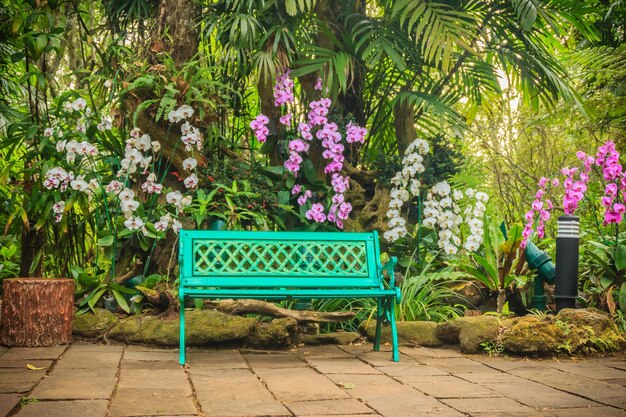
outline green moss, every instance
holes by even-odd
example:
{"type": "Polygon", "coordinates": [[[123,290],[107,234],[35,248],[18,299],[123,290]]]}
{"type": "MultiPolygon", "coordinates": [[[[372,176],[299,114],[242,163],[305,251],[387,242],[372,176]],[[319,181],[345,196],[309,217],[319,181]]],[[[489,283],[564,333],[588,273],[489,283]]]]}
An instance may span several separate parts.
{"type": "Polygon", "coordinates": [[[436,334],[438,338],[447,343],[454,344],[460,344],[460,349],[466,353],[476,353],[483,350],[482,344],[494,342],[497,340],[499,329],[499,322],[496,317],[485,315],[472,317],[463,317],[451,320],[447,322],[438,324],[436,334]]]}
{"type": "MultiPolygon", "coordinates": [[[[186,342],[188,346],[198,346],[228,343],[243,340],[254,330],[257,324],[257,319],[234,316],[229,316],[213,310],[199,310],[186,312],[186,342]]],[[[110,337],[117,340],[132,343],[152,344],[162,346],[177,346],[179,342],[179,319],[165,320],[152,316],[129,318],[118,323],[110,332],[110,337]]]]}
{"type": "Polygon", "coordinates": [[[73,333],[76,335],[88,338],[99,338],[103,336],[118,323],[118,318],[111,312],[105,309],[94,309],[93,313],[90,312],[76,316],[73,323],[73,333]]]}
{"type": "Polygon", "coordinates": [[[554,354],[561,350],[561,346],[565,339],[564,331],[556,325],[553,318],[549,316],[526,316],[511,321],[506,325],[501,337],[500,341],[505,350],[511,353],[541,356],[554,354]]]}
{"type": "MultiPolygon", "coordinates": [[[[397,325],[399,343],[431,347],[443,346],[443,342],[437,338],[436,333],[437,323],[428,321],[399,321],[397,325]]],[[[370,340],[373,341],[375,337],[375,321],[371,321],[367,327],[363,321],[358,330],[370,340]]],[[[391,343],[391,332],[389,327],[385,326],[382,330],[381,335],[381,343],[391,343]]]]}
{"type": "Polygon", "coordinates": [[[298,338],[298,322],[293,318],[277,318],[268,323],[259,323],[249,335],[246,341],[247,344],[256,347],[266,347],[289,346],[295,343],[298,338]]]}

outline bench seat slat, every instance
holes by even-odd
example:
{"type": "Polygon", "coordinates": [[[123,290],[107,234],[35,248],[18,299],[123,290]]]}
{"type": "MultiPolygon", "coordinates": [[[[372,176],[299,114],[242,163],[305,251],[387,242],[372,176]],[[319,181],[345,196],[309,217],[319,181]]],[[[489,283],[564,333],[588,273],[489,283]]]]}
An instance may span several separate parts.
{"type": "Polygon", "coordinates": [[[243,298],[254,299],[267,299],[280,300],[288,298],[305,298],[318,299],[341,298],[374,298],[387,297],[391,296],[395,297],[396,293],[394,289],[389,290],[373,289],[348,289],[326,290],[319,290],[289,289],[279,290],[257,289],[253,290],[247,289],[202,289],[189,288],[185,289],[185,296],[195,298],[210,298],[219,299],[232,298],[239,299],[243,298]]]}

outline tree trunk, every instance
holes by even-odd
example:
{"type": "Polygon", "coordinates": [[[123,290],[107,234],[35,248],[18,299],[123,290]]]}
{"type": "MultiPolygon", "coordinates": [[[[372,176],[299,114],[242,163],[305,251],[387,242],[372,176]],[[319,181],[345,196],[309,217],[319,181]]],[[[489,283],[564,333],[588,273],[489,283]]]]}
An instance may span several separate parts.
{"type": "Polygon", "coordinates": [[[22,346],[26,347],[49,346],[71,343],[72,338],[72,327],[74,314],[73,305],[74,281],[70,279],[15,278],[3,280],[3,295],[0,342],[7,346],[22,346]]]}
{"type": "MultiPolygon", "coordinates": [[[[405,100],[396,102],[393,109],[394,117],[394,124],[396,135],[398,150],[400,156],[403,156],[406,149],[416,138],[415,120],[416,116],[414,108],[405,100]]],[[[410,87],[408,86],[402,90],[410,91],[410,87]]]]}
{"type": "Polygon", "coordinates": [[[197,21],[201,13],[201,8],[199,2],[192,0],[162,0],[159,5],[158,14],[159,12],[156,30],[152,34],[152,42],[163,42],[165,49],[171,56],[175,63],[180,67],[188,61],[197,53],[199,38],[197,21]]]}
{"type": "Polygon", "coordinates": [[[42,276],[42,264],[43,254],[40,254],[38,261],[37,258],[37,254],[44,249],[45,236],[42,232],[42,230],[37,230],[33,225],[27,230],[24,226],[22,233],[21,246],[20,277],[25,277],[34,276],[38,277],[42,276]],[[37,260],[37,265],[34,270],[31,271],[31,266],[34,260],[37,260]]]}

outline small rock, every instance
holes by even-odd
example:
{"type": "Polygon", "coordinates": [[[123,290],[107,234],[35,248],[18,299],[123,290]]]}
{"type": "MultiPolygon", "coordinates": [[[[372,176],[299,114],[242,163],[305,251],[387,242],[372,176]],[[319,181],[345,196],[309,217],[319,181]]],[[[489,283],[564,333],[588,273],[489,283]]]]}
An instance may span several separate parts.
{"type": "Polygon", "coordinates": [[[89,312],[79,315],[74,318],[73,329],[73,333],[76,335],[87,338],[99,338],[103,336],[118,323],[119,319],[111,311],[104,309],[96,308],[93,313],[89,312]]]}
{"type": "MultiPolygon", "coordinates": [[[[437,347],[443,345],[443,342],[437,338],[436,333],[437,323],[428,321],[399,321],[397,325],[399,343],[429,347],[437,347]]],[[[376,322],[373,320],[367,328],[364,321],[359,328],[359,331],[372,341],[375,339],[375,334],[376,322]]],[[[391,332],[389,326],[383,326],[381,334],[381,343],[391,343],[391,332]]]]}
{"type": "Polygon", "coordinates": [[[307,334],[303,335],[302,341],[307,345],[316,345],[329,344],[346,345],[356,341],[360,339],[360,335],[356,332],[330,332],[332,333],[316,334],[307,334]]]}
{"type": "Polygon", "coordinates": [[[436,330],[436,336],[444,342],[452,344],[460,344],[460,350],[465,353],[477,353],[483,350],[481,344],[497,340],[499,329],[499,321],[495,316],[482,315],[480,316],[462,317],[438,324],[436,330]]]}
{"type": "Polygon", "coordinates": [[[510,321],[505,327],[500,340],[502,345],[508,352],[518,354],[537,355],[537,356],[554,354],[558,351],[560,346],[564,340],[564,332],[555,324],[553,316],[525,316],[510,321]]]}

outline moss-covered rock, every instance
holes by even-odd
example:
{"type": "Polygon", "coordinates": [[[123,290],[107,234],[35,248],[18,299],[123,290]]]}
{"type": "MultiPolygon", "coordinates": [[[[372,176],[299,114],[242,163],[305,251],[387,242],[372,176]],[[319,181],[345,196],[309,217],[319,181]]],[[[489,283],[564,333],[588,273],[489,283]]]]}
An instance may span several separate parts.
{"type": "Polygon", "coordinates": [[[73,332],[75,335],[87,338],[99,338],[103,336],[118,323],[119,319],[111,312],[105,309],[100,309],[96,308],[93,313],[90,312],[76,316],[73,323],[73,332]]]}
{"type": "Polygon", "coordinates": [[[549,316],[525,316],[514,320],[506,321],[500,340],[501,344],[505,350],[511,353],[539,356],[554,354],[558,352],[564,340],[565,335],[562,329],[557,326],[553,317],[549,316]]]}
{"type": "Polygon", "coordinates": [[[293,318],[277,318],[268,323],[259,323],[248,335],[246,339],[246,344],[256,347],[270,347],[289,346],[295,343],[298,338],[298,322],[293,318]]]}
{"type": "Polygon", "coordinates": [[[302,340],[306,345],[314,345],[331,344],[344,345],[349,344],[356,341],[360,339],[360,335],[356,332],[330,332],[332,333],[314,334],[307,334],[303,335],[302,340]]]}
{"type": "MultiPolygon", "coordinates": [[[[186,312],[186,342],[188,346],[198,346],[230,343],[243,340],[254,331],[257,324],[257,319],[227,315],[213,310],[198,310],[186,312]]],[[[165,320],[152,316],[132,317],[118,323],[110,332],[109,336],[114,339],[129,343],[137,343],[152,344],[162,346],[177,346],[179,342],[179,319],[165,320]]]]}
{"type": "Polygon", "coordinates": [[[473,317],[463,317],[451,320],[447,322],[438,324],[436,330],[436,336],[445,343],[454,344],[459,344],[462,352],[467,353],[476,353],[483,350],[482,345],[483,343],[496,341],[499,333],[499,321],[495,316],[482,315],[473,317]]]}
{"type": "MultiPolygon", "coordinates": [[[[437,323],[428,321],[399,321],[397,325],[399,343],[429,347],[435,347],[443,345],[443,342],[437,338],[436,333],[437,323]]],[[[359,328],[360,332],[372,341],[375,339],[375,321],[371,321],[368,327],[364,321],[359,328]]],[[[381,343],[391,343],[391,332],[389,326],[382,327],[381,338],[381,343]]]]}
{"type": "Polygon", "coordinates": [[[564,333],[564,340],[561,345],[562,350],[568,353],[586,353],[620,351],[626,349],[626,336],[621,332],[608,314],[599,310],[592,308],[586,309],[563,309],[557,314],[555,323],[564,333]]]}
{"type": "Polygon", "coordinates": [[[616,326],[609,314],[600,310],[594,308],[578,309],[573,309],[567,308],[561,310],[556,316],[556,320],[565,323],[572,325],[572,327],[587,326],[593,330],[596,334],[600,334],[607,330],[615,330],[616,326]]]}

